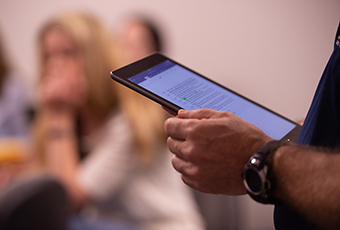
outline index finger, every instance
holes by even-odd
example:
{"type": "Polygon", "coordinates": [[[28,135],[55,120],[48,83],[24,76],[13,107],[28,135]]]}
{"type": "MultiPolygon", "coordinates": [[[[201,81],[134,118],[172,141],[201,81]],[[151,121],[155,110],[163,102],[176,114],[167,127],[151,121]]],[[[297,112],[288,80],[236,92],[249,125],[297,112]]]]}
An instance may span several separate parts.
{"type": "Polygon", "coordinates": [[[178,113],[177,117],[182,118],[193,118],[197,119],[212,118],[212,117],[216,116],[222,112],[220,112],[216,110],[210,109],[206,109],[188,110],[184,110],[182,109],[178,111],[178,113]]]}

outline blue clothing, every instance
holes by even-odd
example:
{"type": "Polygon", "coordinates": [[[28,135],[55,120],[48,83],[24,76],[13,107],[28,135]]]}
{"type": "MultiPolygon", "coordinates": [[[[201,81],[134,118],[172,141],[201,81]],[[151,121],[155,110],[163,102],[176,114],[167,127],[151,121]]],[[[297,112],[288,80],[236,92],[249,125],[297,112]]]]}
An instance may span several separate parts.
{"type": "Polygon", "coordinates": [[[9,74],[5,79],[0,97],[0,139],[5,138],[27,138],[29,134],[29,118],[28,114],[29,106],[29,101],[28,96],[25,89],[17,75],[13,74],[9,74]]]}
{"type": "MultiPolygon", "coordinates": [[[[340,143],[340,22],[339,24],[334,45],[334,50],[324,71],[315,94],[311,105],[301,131],[297,140],[297,142],[301,144],[321,147],[334,148],[339,147],[340,143]]],[[[283,206],[276,206],[274,213],[274,221],[276,229],[279,230],[287,229],[292,230],[296,229],[300,230],[309,229],[317,229],[307,222],[304,218],[287,207],[283,206]]]]}
{"type": "Polygon", "coordinates": [[[120,222],[113,222],[112,220],[108,220],[102,219],[94,221],[89,220],[78,215],[75,215],[70,217],[68,225],[68,229],[71,230],[139,230],[141,229],[133,225],[128,223],[120,222]]]}

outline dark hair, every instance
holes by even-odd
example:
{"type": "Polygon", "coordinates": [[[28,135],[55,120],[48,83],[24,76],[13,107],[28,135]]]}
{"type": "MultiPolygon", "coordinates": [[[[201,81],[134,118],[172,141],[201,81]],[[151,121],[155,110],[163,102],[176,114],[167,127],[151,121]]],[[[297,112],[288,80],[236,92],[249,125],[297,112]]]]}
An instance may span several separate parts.
{"type": "Polygon", "coordinates": [[[155,51],[163,51],[163,46],[161,37],[159,31],[154,24],[149,21],[145,21],[144,23],[147,28],[149,29],[151,34],[154,41],[155,49],[155,51]]]}
{"type": "Polygon", "coordinates": [[[155,50],[156,51],[163,52],[164,50],[163,44],[163,40],[159,29],[153,21],[144,16],[137,16],[136,19],[143,25],[148,29],[152,37],[155,50]]]}
{"type": "Polygon", "coordinates": [[[6,60],[5,59],[4,52],[2,48],[1,39],[0,42],[0,96],[2,92],[2,87],[6,76],[8,72],[8,65],[6,60]]]}

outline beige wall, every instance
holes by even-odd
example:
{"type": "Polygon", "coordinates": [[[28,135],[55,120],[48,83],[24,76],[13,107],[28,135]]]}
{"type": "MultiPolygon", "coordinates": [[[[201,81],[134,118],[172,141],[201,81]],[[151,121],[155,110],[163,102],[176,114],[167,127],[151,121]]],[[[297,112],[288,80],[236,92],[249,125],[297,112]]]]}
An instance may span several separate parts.
{"type": "Polygon", "coordinates": [[[201,73],[255,100],[292,119],[299,119],[305,116],[319,78],[332,50],[332,44],[339,19],[340,1],[334,0],[309,0],[289,1],[251,0],[239,1],[215,0],[211,1],[183,0],[142,0],[61,0],[55,1],[33,0],[26,1],[18,0],[0,0],[0,29],[15,63],[33,80],[35,73],[35,36],[38,29],[45,20],[52,15],[68,9],[84,9],[96,13],[111,29],[117,29],[121,19],[129,13],[136,11],[147,12],[155,17],[163,26],[167,37],[168,53],[171,57],[183,63],[201,73]]]}
{"type": "MultiPolygon", "coordinates": [[[[197,0],[119,0],[61,0],[55,1],[31,0],[27,1],[19,0],[0,0],[0,30],[7,46],[7,50],[20,70],[28,76],[25,80],[31,85],[36,74],[35,49],[35,36],[39,27],[49,16],[62,11],[72,9],[80,9],[89,10],[97,15],[112,29],[118,29],[120,20],[129,13],[136,11],[141,12],[147,12],[160,22],[164,30],[168,46],[167,53],[170,57],[221,83],[230,88],[255,100],[292,119],[302,119],[305,115],[309,106],[318,81],[329,57],[333,48],[332,44],[339,20],[340,1],[334,0],[290,0],[284,1],[246,0],[242,1],[214,0],[209,1],[197,0]]],[[[253,229],[263,229],[272,227],[271,216],[271,208],[258,205],[247,199],[242,199],[238,202],[242,205],[245,221],[242,223],[253,229]]]]}

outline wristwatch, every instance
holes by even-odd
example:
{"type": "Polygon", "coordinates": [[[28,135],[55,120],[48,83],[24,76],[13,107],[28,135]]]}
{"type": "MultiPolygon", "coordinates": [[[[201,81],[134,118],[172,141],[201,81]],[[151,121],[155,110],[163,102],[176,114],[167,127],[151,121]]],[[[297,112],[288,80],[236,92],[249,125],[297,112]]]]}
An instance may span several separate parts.
{"type": "Polygon", "coordinates": [[[258,150],[249,160],[245,166],[242,176],[243,177],[243,181],[249,195],[255,200],[261,203],[268,204],[275,204],[275,200],[271,195],[271,190],[273,186],[273,182],[272,180],[271,173],[272,157],[275,152],[282,144],[280,141],[274,140],[267,143],[258,150]]]}

